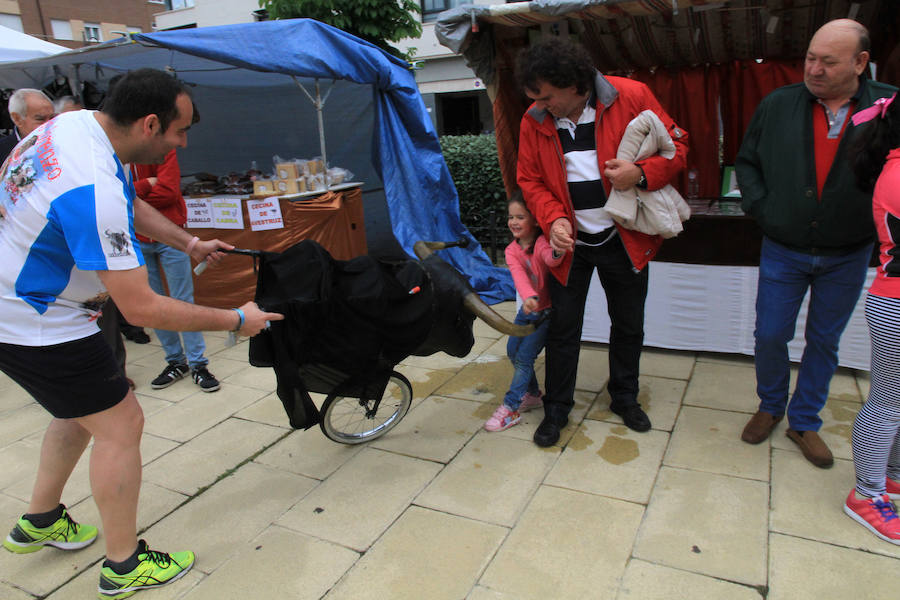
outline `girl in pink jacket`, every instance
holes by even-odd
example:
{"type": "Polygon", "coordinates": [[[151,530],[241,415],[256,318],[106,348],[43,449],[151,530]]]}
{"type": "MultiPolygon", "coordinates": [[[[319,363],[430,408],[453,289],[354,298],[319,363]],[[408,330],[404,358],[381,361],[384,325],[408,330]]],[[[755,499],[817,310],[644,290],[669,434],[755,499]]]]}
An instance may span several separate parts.
{"type": "Polygon", "coordinates": [[[514,238],[505,250],[505,257],[513,278],[516,289],[522,301],[521,307],[515,319],[515,323],[524,325],[537,323],[536,331],[525,337],[509,337],[507,353],[515,369],[512,381],[502,403],[484,425],[487,431],[502,431],[517,424],[521,419],[521,413],[542,405],[542,395],[534,371],[534,361],[544,347],[549,321],[544,314],[550,307],[549,292],[546,283],[549,276],[549,268],[560,264],[564,255],[556,256],[525,204],[521,192],[516,192],[510,199],[508,205],[508,226],[514,238]]]}

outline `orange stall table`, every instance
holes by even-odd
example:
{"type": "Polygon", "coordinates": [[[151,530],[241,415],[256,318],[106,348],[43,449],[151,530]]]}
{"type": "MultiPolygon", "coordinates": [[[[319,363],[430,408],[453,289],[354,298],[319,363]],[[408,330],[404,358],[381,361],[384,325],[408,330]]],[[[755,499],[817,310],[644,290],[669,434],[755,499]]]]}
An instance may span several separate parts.
{"type": "MultiPolygon", "coordinates": [[[[316,240],[338,260],[347,260],[366,253],[367,249],[361,188],[355,188],[328,191],[316,196],[293,200],[286,197],[246,198],[241,201],[244,229],[187,228],[188,232],[202,239],[218,239],[239,248],[275,252],[280,252],[303,240],[316,240]],[[251,229],[247,206],[248,201],[279,201],[284,228],[255,231],[251,229]]],[[[199,276],[194,275],[194,296],[196,304],[222,308],[231,308],[239,306],[254,298],[256,282],[252,257],[237,255],[228,255],[217,264],[207,269],[199,276]]]]}

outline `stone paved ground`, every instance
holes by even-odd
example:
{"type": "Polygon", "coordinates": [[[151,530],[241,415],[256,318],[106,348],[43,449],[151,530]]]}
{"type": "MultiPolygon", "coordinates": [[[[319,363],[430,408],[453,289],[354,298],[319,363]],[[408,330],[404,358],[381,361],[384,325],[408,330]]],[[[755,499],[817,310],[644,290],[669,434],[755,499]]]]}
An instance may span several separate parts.
{"type": "MultiPolygon", "coordinates": [[[[809,465],[779,427],[770,442],[753,447],[739,441],[741,428],[756,406],[751,358],[647,349],[642,360],[641,401],[653,421],[653,430],[641,435],[628,430],[608,408],[606,352],[602,345],[584,345],[580,364],[576,408],[558,446],[541,450],[530,441],[541,411],[528,412],[520,425],[501,433],[486,433],[481,426],[504,394],[512,371],[505,358],[505,338],[477,324],[475,347],[464,360],[441,355],[410,359],[398,368],[413,382],[415,399],[408,417],[386,437],[359,448],[332,443],[318,429],[291,431],[276,395],[273,372],[248,366],[246,342],[226,349],[224,335],[209,334],[210,369],[224,382],[220,392],[205,395],[188,379],[158,392],[148,385],[164,364],[158,344],[128,345],[129,365],[147,419],[142,447],[144,466],[139,525],[152,546],[167,550],[192,548],[199,558],[188,576],[165,588],[139,593],[141,600],[310,599],[669,599],[691,598],[796,600],[842,598],[897,598],[900,548],[877,539],[841,513],[842,502],[853,481],[849,428],[867,390],[866,375],[842,370],[833,380],[822,433],[838,458],[832,470],[821,470],[809,465]]],[[[0,599],[94,599],[103,541],[72,554],[49,548],[23,557],[0,550],[0,599]]],[[[0,514],[10,528],[26,507],[47,415],[10,381],[0,378],[0,514]]],[[[63,497],[78,520],[98,524],[97,510],[89,494],[86,456],[77,466],[63,497]]],[[[511,317],[515,307],[508,302],[499,309],[511,317]]]]}

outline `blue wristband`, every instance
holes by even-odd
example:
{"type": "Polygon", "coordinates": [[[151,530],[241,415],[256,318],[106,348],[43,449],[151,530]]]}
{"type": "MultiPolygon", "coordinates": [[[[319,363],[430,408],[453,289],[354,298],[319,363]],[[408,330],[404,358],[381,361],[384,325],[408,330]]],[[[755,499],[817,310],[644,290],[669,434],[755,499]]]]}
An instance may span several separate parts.
{"type": "Polygon", "coordinates": [[[236,328],[231,331],[233,332],[237,332],[244,326],[245,320],[245,315],[243,311],[239,308],[233,308],[232,310],[236,311],[239,316],[239,323],[236,328]]]}

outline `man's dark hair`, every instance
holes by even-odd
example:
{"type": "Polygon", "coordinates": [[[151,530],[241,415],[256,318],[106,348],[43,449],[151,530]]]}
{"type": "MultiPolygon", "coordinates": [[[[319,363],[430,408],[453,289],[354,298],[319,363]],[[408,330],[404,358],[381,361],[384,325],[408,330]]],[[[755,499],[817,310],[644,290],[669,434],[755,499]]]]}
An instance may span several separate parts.
{"type": "Polygon", "coordinates": [[[559,37],[551,37],[543,40],[533,46],[522,50],[517,57],[516,68],[517,79],[523,89],[536,93],[541,82],[545,82],[557,88],[567,88],[574,85],[579,95],[585,94],[591,87],[595,71],[590,55],[582,45],[559,37]]]}
{"type": "Polygon", "coordinates": [[[175,100],[181,94],[190,94],[188,89],[184,84],[165,72],[149,68],[142,68],[125,74],[110,88],[100,111],[109,116],[118,125],[127,126],[151,114],[157,115],[163,132],[167,130],[171,122],[179,116],[175,100]]]}

